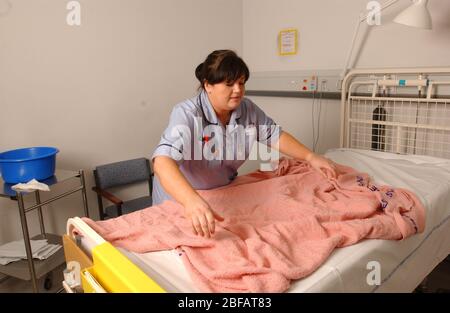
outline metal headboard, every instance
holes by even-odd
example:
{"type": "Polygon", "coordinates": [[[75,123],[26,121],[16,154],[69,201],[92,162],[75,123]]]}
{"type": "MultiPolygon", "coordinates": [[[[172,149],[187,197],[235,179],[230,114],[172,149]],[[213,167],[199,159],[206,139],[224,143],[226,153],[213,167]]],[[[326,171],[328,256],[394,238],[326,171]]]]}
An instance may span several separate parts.
{"type": "Polygon", "coordinates": [[[340,143],[341,147],[383,151],[402,154],[413,154],[426,155],[450,159],[450,67],[448,68],[417,68],[395,69],[364,69],[350,71],[343,81],[341,100],[341,134],[340,143]]]}

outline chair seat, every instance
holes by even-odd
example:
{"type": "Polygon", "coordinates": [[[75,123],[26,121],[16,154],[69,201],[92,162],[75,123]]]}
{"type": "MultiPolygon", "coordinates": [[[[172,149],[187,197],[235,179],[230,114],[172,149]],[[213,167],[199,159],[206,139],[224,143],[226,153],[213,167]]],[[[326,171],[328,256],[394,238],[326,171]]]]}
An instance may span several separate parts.
{"type": "MultiPolygon", "coordinates": [[[[126,214],[140,210],[152,206],[152,197],[150,196],[146,196],[127,201],[125,201],[122,205],[122,215],[126,214]]],[[[112,218],[114,218],[118,216],[117,208],[116,205],[111,205],[105,209],[106,216],[105,219],[112,218]]]]}

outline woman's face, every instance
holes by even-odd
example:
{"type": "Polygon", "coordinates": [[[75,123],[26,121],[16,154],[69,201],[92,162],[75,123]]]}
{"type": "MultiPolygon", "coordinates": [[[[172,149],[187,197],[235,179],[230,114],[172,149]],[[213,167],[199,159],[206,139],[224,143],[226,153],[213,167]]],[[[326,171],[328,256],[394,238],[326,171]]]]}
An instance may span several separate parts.
{"type": "Polygon", "coordinates": [[[219,113],[226,111],[231,111],[237,108],[240,104],[244,95],[245,91],[245,77],[243,76],[234,82],[226,83],[228,82],[223,82],[215,84],[209,84],[207,81],[205,84],[205,89],[207,92],[210,101],[214,108],[219,113]]]}

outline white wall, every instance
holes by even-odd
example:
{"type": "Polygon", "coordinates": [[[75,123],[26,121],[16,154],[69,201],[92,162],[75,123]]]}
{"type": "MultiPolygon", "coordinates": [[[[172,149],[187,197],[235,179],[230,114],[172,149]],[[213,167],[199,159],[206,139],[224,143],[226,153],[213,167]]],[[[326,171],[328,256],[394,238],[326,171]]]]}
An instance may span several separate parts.
{"type": "MultiPolygon", "coordinates": [[[[244,55],[253,72],[313,69],[343,69],[357,18],[360,12],[366,12],[367,0],[278,0],[244,0],[244,55]],[[277,35],[280,30],[287,27],[293,27],[299,29],[299,52],[297,56],[277,56],[277,35]]],[[[357,57],[356,67],[398,67],[450,65],[450,1],[442,0],[430,0],[428,7],[433,20],[433,30],[423,30],[392,23],[393,18],[412,2],[409,0],[401,0],[381,13],[381,26],[368,27],[367,23],[362,23],[358,43],[364,38],[364,32],[368,34],[359,59],[357,57]]],[[[388,2],[380,0],[381,4],[388,2]]]]}
{"type": "MultiPolygon", "coordinates": [[[[243,0],[244,19],[243,24],[244,48],[244,57],[252,72],[318,70],[334,70],[343,68],[351,42],[355,25],[360,12],[366,11],[367,0],[243,0]],[[299,53],[294,56],[277,56],[277,35],[282,28],[297,28],[299,32],[299,53]]],[[[351,65],[359,68],[390,67],[446,66],[450,65],[450,0],[429,0],[429,9],[433,19],[433,30],[421,30],[393,23],[392,19],[412,2],[408,0],[400,0],[399,2],[382,12],[381,25],[370,27],[366,23],[362,24],[356,46],[356,51],[365,37],[365,43],[351,65]]],[[[308,99],[251,97],[282,125],[311,148],[312,139],[312,124],[311,120],[312,100],[308,99]]],[[[321,132],[321,140],[319,144],[319,153],[339,145],[339,101],[327,100],[323,109],[321,132]]],[[[381,4],[387,3],[380,0],[381,4]]]]}
{"type": "MultiPolygon", "coordinates": [[[[166,125],[170,111],[174,104],[195,94],[197,85],[194,73],[195,67],[214,49],[231,48],[242,54],[242,0],[81,0],[82,23],[80,27],[71,27],[66,24],[66,0],[10,0],[12,8],[7,15],[0,17],[0,151],[27,146],[47,145],[58,147],[57,166],[66,169],[85,169],[87,173],[89,203],[92,215],[97,216],[96,198],[90,188],[93,182],[91,171],[95,165],[136,157],[149,157],[166,125]]],[[[63,233],[67,217],[82,214],[81,197],[73,194],[69,199],[57,202],[45,210],[48,231],[63,233]]],[[[22,237],[16,203],[0,197],[0,243],[22,237]]],[[[36,215],[29,214],[30,231],[36,235],[39,230],[36,215]]]]}

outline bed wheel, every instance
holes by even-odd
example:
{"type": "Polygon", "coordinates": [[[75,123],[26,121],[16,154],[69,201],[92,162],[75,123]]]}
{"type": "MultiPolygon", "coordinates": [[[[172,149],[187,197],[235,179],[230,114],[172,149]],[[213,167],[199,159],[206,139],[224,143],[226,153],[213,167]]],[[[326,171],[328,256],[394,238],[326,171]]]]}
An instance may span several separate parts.
{"type": "Polygon", "coordinates": [[[52,288],[53,284],[53,278],[51,273],[47,275],[44,281],[44,289],[46,290],[50,290],[52,288]]]}

